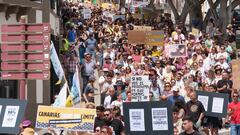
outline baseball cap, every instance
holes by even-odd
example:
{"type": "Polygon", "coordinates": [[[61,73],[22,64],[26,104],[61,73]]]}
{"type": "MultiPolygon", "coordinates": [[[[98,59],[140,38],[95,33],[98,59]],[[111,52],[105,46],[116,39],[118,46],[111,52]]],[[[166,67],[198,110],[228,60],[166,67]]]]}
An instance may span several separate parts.
{"type": "Polygon", "coordinates": [[[24,120],[22,123],[23,128],[24,127],[28,127],[32,125],[30,124],[32,124],[30,120],[24,120]]]}
{"type": "Polygon", "coordinates": [[[179,88],[177,86],[173,86],[172,89],[173,91],[178,92],[179,92],[179,88]]]}
{"type": "Polygon", "coordinates": [[[128,59],[132,59],[132,56],[128,56],[128,59]]]}

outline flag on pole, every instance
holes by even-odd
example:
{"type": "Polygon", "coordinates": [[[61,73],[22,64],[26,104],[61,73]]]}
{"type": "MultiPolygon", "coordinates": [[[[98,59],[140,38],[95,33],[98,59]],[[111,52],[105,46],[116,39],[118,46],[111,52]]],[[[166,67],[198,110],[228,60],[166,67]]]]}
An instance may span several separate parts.
{"type": "Polygon", "coordinates": [[[66,101],[65,106],[68,107],[72,107],[73,105],[72,97],[69,95],[66,101]]]}
{"type": "Polygon", "coordinates": [[[73,105],[74,104],[76,104],[80,102],[81,100],[80,84],[79,79],[79,74],[78,67],[76,64],[76,69],[74,74],[73,77],[72,85],[70,93],[70,95],[72,98],[73,105]]]}
{"type": "Polygon", "coordinates": [[[67,89],[68,85],[66,81],[65,83],[61,89],[58,95],[53,104],[53,106],[64,107],[67,100],[66,97],[67,99],[67,89]]]}
{"type": "Polygon", "coordinates": [[[60,62],[54,46],[53,42],[51,42],[50,51],[50,58],[55,72],[59,80],[58,81],[56,84],[57,85],[61,83],[64,76],[64,72],[62,66],[60,62]]]}

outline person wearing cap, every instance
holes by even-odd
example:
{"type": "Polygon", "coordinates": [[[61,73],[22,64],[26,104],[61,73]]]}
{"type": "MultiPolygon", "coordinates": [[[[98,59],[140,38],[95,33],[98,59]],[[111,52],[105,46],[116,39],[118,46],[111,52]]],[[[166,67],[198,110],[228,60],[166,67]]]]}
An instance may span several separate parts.
{"type": "Polygon", "coordinates": [[[21,124],[20,122],[20,126],[19,126],[21,130],[21,132],[24,131],[25,128],[31,127],[32,122],[29,120],[24,120],[21,124]]]}
{"type": "Polygon", "coordinates": [[[227,64],[225,57],[222,55],[220,57],[219,55],[218,62],[214,65],[221,65],[219,66],[223,69],[227,69],[231,67],[227,64]]]}
{"type": "Polygon", "coordinates": [[[110,61],[112,60],[110,56],[108,54],[105,58],[103,66],[103,68],[107,68],[107,69],[111,70],[115,69],[115,65],[110,61]]]}
{"type": "Polygon", "coordinates": [[[194,126],[194,122],[191,117],[187,116],[183,118],[182,121],[183,124],[182,125],[184,131],[178,135],[200,135],[202,134],[197,131],[198,130],[193,129],[196,128],[194,126]]]}
{"type": "Polygon", "coordinates": [[[172,87],[173,95],[170,95],[167,100],[171,102],[172,104],[173,105],[174,105],[176,100],[182,100],[180,101],[184,102],[185,105],[185,101],[184,97],[179,94],[179,88],[176,86],[174,86],[172,87]]]}
{"type": "Polygon", "coordinates": [[[127,63],[128,61],[128,66],[132,68],[130,69],[133,69],[133,63],[134,65],[133,61],[132,56],[128,56],[128,60],[127,63]]]}
{"type": "Polygon", "coordinates": [[[103,68],[101,75],[102,74],[99,78],[98,81],[99,87],[100,85],[100,91],[101,89],[101,88],[104,82],[105,82],[105,78],[106,78],[109,72],[109,69],[107,68],[103,68]]]}
{"type": "Polygon", "coordinates": [[[104,102],[105,97],[108,95],[108,89],[109,87],[113,87],[114,85],[113,80],[112,82],[113,76],[114,75],[109,72],[105,79],[105,80],[102,86],[101,93],[101,104],[105,103],[104,102]]]}
{"type": "MultiPolygon", "coordinates": [[[[84,90],[88,82],[88,80],[90,76],[94,76],[94,71],[97,67],[97,65],[95,61],[91,59],[93,58],[92,57],[90,53],[85,53],[84,57],[85,55],[85,57],[82,63],[81,68],[83,83],[83,90],[84,90]]],[[[84,94],[84,91],[83,92],[84,94]]]]}

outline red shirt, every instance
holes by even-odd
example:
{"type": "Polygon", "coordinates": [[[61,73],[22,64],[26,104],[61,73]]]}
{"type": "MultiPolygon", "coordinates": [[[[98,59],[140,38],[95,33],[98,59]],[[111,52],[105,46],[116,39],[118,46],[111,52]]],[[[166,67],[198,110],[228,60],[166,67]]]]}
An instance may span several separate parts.
{"type": "Polygon", "coordinates": [[[240,124],[240,102],[234,103],[235,102],[231,102],[228,106],[228,110],[234,110],[231,116],[231,124],[240,124]]]}

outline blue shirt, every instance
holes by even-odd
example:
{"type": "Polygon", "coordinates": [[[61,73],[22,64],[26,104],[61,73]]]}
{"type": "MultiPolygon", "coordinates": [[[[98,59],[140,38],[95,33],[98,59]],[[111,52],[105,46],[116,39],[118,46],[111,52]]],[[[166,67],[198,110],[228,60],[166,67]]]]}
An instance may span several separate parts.
{"type": "Polygon", "coordinates": [[[177,99],[178,99],[184,102],[185,103],[184,97],[180,95],[176,96],[172,95],[168,97],[168,102],[169,100],[172,104],[173,105],[174,105],[177,99]]]}

